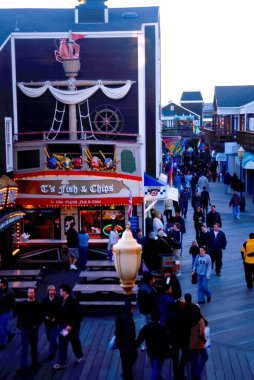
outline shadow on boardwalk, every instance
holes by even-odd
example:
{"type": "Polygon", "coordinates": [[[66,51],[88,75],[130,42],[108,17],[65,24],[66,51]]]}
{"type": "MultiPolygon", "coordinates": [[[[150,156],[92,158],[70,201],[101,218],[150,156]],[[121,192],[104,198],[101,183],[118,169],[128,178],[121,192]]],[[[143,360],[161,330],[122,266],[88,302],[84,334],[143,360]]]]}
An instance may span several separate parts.
{"type": "MultiPolygon", "coordinates": [[[[222,230],[226,233],[228,244],[223,257],[222,277],[218,277],[213,274],[209,284],[212,291],[212,303],[202,305],[202,312],[208,321],[211,329],[211,348],[204,378],[208,380],[254,380],[254,291],[246,288],[240,251],[241,246],[250,232],[254,232],[254,208],[250,199],[246,198],[246,212],[241,215],[240,222],[233,222],[232,212],[228,205],[230,197],[224,194],[224,188],[222,184],[212,184],[210,190],[212,203],[215,204],[222,217],[222,230]]],[[[71,379],[98,380],[121,380],[121,367],[118,350],[109,352],[108,343],[114,332],[114,321],[117,314],[116,309],[105,308],[85,308],[81,332],[81,339],[84,352],[84,361],[78,365],[73,364],[75,360],[71,348],[69,352],[67,369],[56,373],[52,372],[52,364],[57,361],[47,362],[47,345],[43,325],[40,329],[39,354],[41,362],[41,368],[36,372],[32,372],[25,378],[34,380],[48,379],[67,380],[71,379]]],[[[197,285],[191,285],[191,258],[188,253],[190,244],[195,235],[192,218],[192,209],[190,208],[186,222],[187,232],[184,237],[182,274],[180,280],[183,291],[192,293],[195,302],[197,300],[197,285]]],[[[20,337],[18,333],[13,340],[4,351],[0,351],[0,380],[10,380],[15,378],[15,371],[19,367],[20,351],[20,337]]],[[[53,283],[58,286],[63,282],[68,282],[72,285],[79,281],[77,273],[58,269],[60,270],[46,270],[39,285],[38,297],[40,298],[44,295],[47,284],[53,283]]],[[[150,364],[146,353],[140,351],[135,367],[135,380],[150,380],[150,364]]],[[[171,364],[168,359],[163,366],[163,379],[173,379],[171,364]]],[[[141,327],[141,318],[136,309],[135,318],[137,332],[141,327]]],[[[187,376],[191,380],[188,367],[187,376]]]]}

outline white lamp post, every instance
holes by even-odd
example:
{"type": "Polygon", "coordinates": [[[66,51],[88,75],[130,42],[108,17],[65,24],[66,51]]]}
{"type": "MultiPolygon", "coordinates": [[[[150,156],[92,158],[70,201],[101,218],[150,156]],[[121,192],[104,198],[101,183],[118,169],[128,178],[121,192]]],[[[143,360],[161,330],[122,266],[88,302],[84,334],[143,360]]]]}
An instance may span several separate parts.
{"type": "Polygon", "coordinates": [[[132,233],[128,227],[125,228],[127,229],[123,232],[122,237],[113,247],[114,260],[115,266],[120,278],[121,286],[125,295],[130,295],[135,284],[136,277],[141,263],[141,259],[142,247],[133,237],[132,233]]]}
{"type": "Polygon", "coordinates": [[[129,349],[129,338],[130,334],[129,331],[130,327],[131,311],[131,302],[132,290],[135,284],[136,277],[141,264],[141,260],[142,246],[134,239],[131,230],[127,225],[121,239],[113,246],[113,250],[115,267],[119,275],[120,279],[121,286],[125,295],[125,329],[124,333],[125,339],[124,343],[125,347],[126,365],[129,375],[132,371],[132,367],[129,349]]]}
{"type": "Polygon", "coordinates": [[[245,153],[245,151],[243,147],[241,145],[240,148],[239,147],[237,154],[238,152],[238,156],[240,164],[240,194],[242,198],[242,163],[245,153]]]}

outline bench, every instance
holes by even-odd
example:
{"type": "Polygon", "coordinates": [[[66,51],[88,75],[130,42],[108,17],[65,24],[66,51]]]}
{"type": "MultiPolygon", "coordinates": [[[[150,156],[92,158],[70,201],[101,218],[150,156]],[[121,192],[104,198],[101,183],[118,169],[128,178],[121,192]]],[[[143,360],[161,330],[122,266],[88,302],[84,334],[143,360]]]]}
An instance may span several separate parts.
{"type": "MultiPolygon", "coordinates": [[[[87,280],[93,280],[112,279],[119,279],[119,274],[115,271],[82,271],[81,273],[80,271],[79,277],[80,277],[87,280]]],[[[137,275],[136,280],[140,281],[141,276],[137,275]]]]}
{"type": "Polygon", "coordinates": [[[113,262],[106,260],[88,260],[86,266],[88,268],[91,270],[94,270],[94,268],[101,270],[107,268],[113,271],[115,271],[115,267],[114,262],[113,262]]]}
{"type": "MultiPolygon", "coordinates": [[[[91,294],[100,292],[101,293],[114,293],[123,294],[123,288],[119,285],[121,284],[76,284],[73,289],[73,293],[74,292],[86,294],[91,294]]],[[[138,289],[137,285],[136,284],[133,288],[133,294],[136,294],[138,289]]]]}
{"type": "MultiPolygon", "coordinates": [[[[79,304],[83,306],[123,306],[125,305],[125,301],[113,301],[95,300],[90,300],[88,301],[79,301],[79,304]]],[[[132,304],[136,305],[136,302],[134,301],[132,301],[132,304]]]]}
{"type": "Polygon", "coordinates": [[[39,269],[33,269],[29,270],[23,269],[15,269],[11,270],[0,270],[0,277],[4,277],[8,279],[9,280],[10,279],[22,281],[29,278],[30,279],[32,280],[39,279],[39,277],[41,270],[39,269]]]}
{"type": "Polygon", "coordinates": [[[37,281],[10,281],[8,284],[9,287],[14,290],[25,290],[29,288],[35,288],[37,284],[37,281]]]}

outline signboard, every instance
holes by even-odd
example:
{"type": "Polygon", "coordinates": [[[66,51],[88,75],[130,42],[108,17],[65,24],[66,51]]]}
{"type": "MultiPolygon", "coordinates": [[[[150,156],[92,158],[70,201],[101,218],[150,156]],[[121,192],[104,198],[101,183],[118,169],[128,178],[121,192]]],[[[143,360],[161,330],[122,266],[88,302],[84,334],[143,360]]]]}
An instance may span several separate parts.
{"type": "Polygon", "coordinates": [[[227,160],[227,155],[223,153],[218,153],[216,156],[216,161],[219,162],[226,162],[227,160]]]}
{"type": "Polygon", "coordinates": [[[166,193],[166,197],[167,199],[171,199],[177,202],[178,202],[179,198],[179,196],[178,189],[173,187],[169,187],[168,189],[167,187],[166,193]]]}

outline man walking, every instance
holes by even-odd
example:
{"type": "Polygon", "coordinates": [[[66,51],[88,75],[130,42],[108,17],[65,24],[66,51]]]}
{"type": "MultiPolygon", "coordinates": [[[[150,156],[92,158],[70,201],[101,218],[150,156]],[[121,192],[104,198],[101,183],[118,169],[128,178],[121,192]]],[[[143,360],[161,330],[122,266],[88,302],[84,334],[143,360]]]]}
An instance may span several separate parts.
{"type": "Polygon", "coordinates": [[[211,230],[216,222],[217,223],[222,227],[222,223],[220,213],[216,211],[216,207],[215,205],[211,205],[211,210],[207,215],[206,220],[207,228],[208,226],[211,230]]]}
{"type": "Polygon", "coordinates": [[[45,328],[47,339],[49,343],[49,351],[47,360],[52,360],[54,357],[58,347],[57,341],[58,333],[58,327],[60,315],[61,307],[61,298],[56,295],[56,289],[54,285],[49,285],[47,288],[47,295],[42,301],[42,305],[43,313],[45,328]]]}
{"type": "Polygon", "coordinates": [[[205,297],[206,295],[208,304],[211,300],[211,293],[209,289],[208,288],[208,282],[210,278],[211,274],[211,260],[210,256],[206,254],[206,248],[207,247],[204,246],[200,247],[200,252],[198,256],[196,258],[193,267],[193,274],[196,272],[198,275],[198,304],[204,304],[205,302],[205,297]]]}
{"type": "Polygon", "coordinates": [[[71,222],[70,226],[66,233],[67,241],[68,252],[70,264],[70,270],[78,270],[78,268],[76,266],[79,256],[79,244],[78,233],[75,229],[76,222],[75,224],[74,220],[73,222],[71,222]]]}
{"type": "Polygon", "coordinates": [[[72,297],[71,292],[71,288],[69,284],[64,284],[60,286],[60,295],[62,298],[62,302],[60,314],[59,327],[60,334],[59,335],[59,361],[53,367],[54,370],[59,370],[64,369],[66,365],[68,349],[68,344],[70,340],[72,348],[75,355],[77,364],[82,361],[83,354],[80,341],[79,334],[80,326],[82,318],[80,308],[78,303],[76,299],[72,297]]]}
{"type": "Polygon", "coordinates": [[[217,223],[215,223],[211,232],[210,230],[210,236],[209,243],[210,245],[209,250],[212,261],[212,269],[215,262],[215,267],[216,275],[219,276],[221,275],[222,259],[222,249],[223,251],[226,247],[227,243],[226,237],[224,232],[220,230],[220,225],[217,223]]]}
{"type": "Polygon", "coordinates": [[[241,249],[241,254],[243,259],[245,275],[246,285],[247,283],[247,288],[251,289],[253,288],[254,274],[254,233],[250,233],[249,235],[249,239],[246,240],[241,249]]]}
{"type": "Polygon", "coordinates": [[[36,369],[39,367],[38,358],[38,335],[39,327],[42,322],[43,317],[41,304],[36,300],[36,292],[35,288],[28,288],[27,295],[27,299],[21,303],[17,309],[17,326],[20,330],[21,336],[21,355],[20,368],[16,371],[17,375],[22,376],[26,374],[28,363],[28,349],[30,344],[31,350],[32,368],[36,369]]]}

